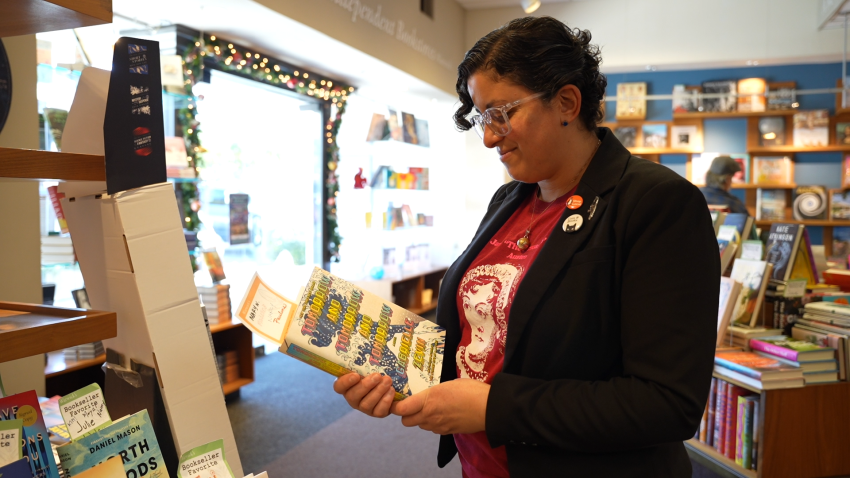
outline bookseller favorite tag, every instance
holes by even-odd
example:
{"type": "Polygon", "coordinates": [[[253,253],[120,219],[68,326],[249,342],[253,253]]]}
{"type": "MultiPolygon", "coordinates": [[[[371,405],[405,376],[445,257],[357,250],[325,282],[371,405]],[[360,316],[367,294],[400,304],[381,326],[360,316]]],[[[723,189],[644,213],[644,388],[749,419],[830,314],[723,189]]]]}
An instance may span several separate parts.
{"type": "Polygon", "coordinates": [[[73,441],[111,424],[112,422],[105,404],[102,390],[96,382],[83,388],[63,397],[59,401],[60,412],[67,427],[68,431],[73,441]]]}

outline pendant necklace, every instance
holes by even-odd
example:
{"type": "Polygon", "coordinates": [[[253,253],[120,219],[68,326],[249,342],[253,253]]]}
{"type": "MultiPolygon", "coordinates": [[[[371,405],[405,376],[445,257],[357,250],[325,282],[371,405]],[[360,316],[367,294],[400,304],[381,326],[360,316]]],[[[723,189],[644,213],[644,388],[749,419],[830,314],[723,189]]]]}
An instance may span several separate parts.
{"type": "MultiPolygon", "coordinates": [[[[534,204],[532,208],[532,217],[528,227],[523,237],[519,238],[516,243],[521,252],[525,252],[531,245],[530,236],[531,229],[534,222],[535,212],[538,196],[541,192],[538,184],[538,193],[535,194],[534,204]]],[[[579,172],[573,180],[574,181],[578,179],[584,171],[595,154],[601,144],[601,140],[598,140],[597,144],[593,152],[579,172]]],[[[556,201],[552,201],[541,213],[542,216],[548,209],[556,201]]]]}

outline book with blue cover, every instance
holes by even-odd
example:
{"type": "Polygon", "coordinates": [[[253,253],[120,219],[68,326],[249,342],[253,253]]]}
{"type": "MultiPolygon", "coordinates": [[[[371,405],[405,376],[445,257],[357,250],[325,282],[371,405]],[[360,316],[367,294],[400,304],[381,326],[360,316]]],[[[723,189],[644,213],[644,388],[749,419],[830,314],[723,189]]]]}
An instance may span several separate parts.
{"type": "Polygon", "coordinates": [[[170,478],[147,411],[144,409],[139,412],[124,417],[103,428],[57,448],[62,468],[66,471],[66,476],[72,477],[92,468],[114,456],[122,456],[126,478],[170,478]]]}
{"type": "Polygon", "coordinates": [[[29,463],[25,457],[21,459],[13,462],[4,466],[0,467],[0,478],[31,478],[32,476],[29,463]]]}
{"type": "Polygon", "coordinates": [[[31,478],[59,478],[59,471],[56,465],[36,393],[35,391],[28,391],[0,399],[0,421],[19,419],[23,421],[22,436],[23,455],[29,468],[31,478]]]}

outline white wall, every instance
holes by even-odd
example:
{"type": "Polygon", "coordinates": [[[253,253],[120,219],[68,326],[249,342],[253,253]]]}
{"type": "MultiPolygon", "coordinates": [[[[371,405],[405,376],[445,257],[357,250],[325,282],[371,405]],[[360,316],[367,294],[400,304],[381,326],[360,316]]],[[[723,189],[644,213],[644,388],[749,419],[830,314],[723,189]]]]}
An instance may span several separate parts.
{"type": "MultiPolygon", "coordinates": [[[[41,304],[39,205],[38,183],[34,181],[18,181],[0,180],[0,265],[0,300],[41,304]]],[[[0,135],[0,147],[37,149],[39,144],[38,137],[38,118],[36,94],[36,40],[34,35],[2,38],[9,59],[12,72],[13,96],[10,114],[0,135]]],[[[40,355],[6,363],[0,363],[0,373],[7,393],[15,393],[35,389],[40,395],[44,395],[44,357],[40,355]]]]}
{"type": "MultiPolygon", "coordinates": [[[[593,0],[593,1],[544,4],[532,15],[539,16],[550,15],[574,28],[589,29],[593,36],[593,42],[601,46],[604,60],[603,70],[609,72],[642,71],[648,64],[663,69],[678,69],[735,66],[742,66],[749,60],[757,60],[762,64],[779,64],[841,61],[843,32],[839,30],[817,31],[818,4],[811,0],[717,0],[709,3],[687,0],[593,0]]],[[[469,48],[482,36],[510,20],[525,15],[519,7],[473,10],[466,12],[465,47],[469,48]]]]}

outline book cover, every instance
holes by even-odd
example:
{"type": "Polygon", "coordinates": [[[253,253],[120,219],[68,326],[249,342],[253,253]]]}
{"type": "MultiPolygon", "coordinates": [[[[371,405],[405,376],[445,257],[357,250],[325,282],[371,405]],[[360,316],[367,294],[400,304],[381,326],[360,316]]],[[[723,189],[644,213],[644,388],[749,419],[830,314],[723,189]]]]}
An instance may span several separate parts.
{"type": "Polygon", "coordinates": [[[731,112],[736,111],[737,103],[736,99],[737,87],[737,81],[733,80],[722,80],[720,81],[707,81],[702,83],[703,95],[702,103],[704,112],[731,112]]]}
{"type": "Polygon", "coordinates": [[[742,287],[740,283],[728,277],[721,276],[720,281],[720,289],[718,315],[717,332],[716,346],[721,345],[726,329],[728,326],[735,308],[736,302],[742,287]]]}
{"type": "Polygon", "coordinates": [[[786,131],[785,117],[779,116],[781,117],[766,117],[760,118],[758,123],[759,137],[759,146],[780,146],[785,145],[786,139],[785,131],[786,131]]]}
{"type": "Polygon", "coordinates": [[[793,217],[797,220],[818,220],[827,219],[828,210],[828,194],[826,186],[814,185],[807,186],[799,186],[794,189],[793,196],[793,217]]]}
{"type": "Polygon", "coordinates": [[[30,466],[27,459],[25,458],[11,463],[4,466],[0,466],[0,478],[32,478],[30,466]]]}
{"type": "Polygon", "coordinates": [[[713,377],[711,381],[710,392],[708,403],[707,431],[704,442],[709,446],[713,446],[714,440],[715,417],[716,411],[716,399],[718,388],[719,378],[713,377]]]}
{"type": "Polygon", "coordinates": [[[716,451],[722,454],[725,449],[724,447],[725,441],[725,420],[726,412],[725,402],[728,388],[732,385],[724,380],[718,380],[718,386],[716,394],[715,409],[715,423],[713,445],[716,451]]]}
{"type": "Polygon", "coordinates": [[[0,421],[0,467],[2,467],[22,459],[22,434],[23,420],[18,419],[0,421]]]}
{"type": "Polygon", "coordinates": [[[95,466],[76,475],[77,478],[127,478],[128,476],[124,469],[123,462],[123,458],[120,456],[114,456],[95,466]]]}
{"type": "MultiPolygon", "coordinates": [[[[741,437],[742,443],[740,447],[741,453],[741,460],[739,464],[746,469],[752,469],[753,443],[753,438],[756,432],[754,425],[754,415],[757,409],[757,404],[761,396],[747,396],[739,398],[739,405],[741,405],[739,411],[743,413],[743,418],[739,420],[741,424],[741,437]]],[[[738,461],[736,455],[736,463],[738,461]]]]}
{"type": "Polygon", "coordinates": [[[637,131],[636,127],[630,126],[626,127],[624,126],[614,127],[614,134],[621,143],[625,148],[632,148],[636,146],[637,131]]]}
{"type": "Polygon", "coordinates": [[[762,112],[766,110],[766,81],[762,78],[747,78],[738,81],[737,86],[738,111],[749,112],[762,112]]]}
{"type": "Polygon", "coordinates": [[[666,148],[668,135],[667,124],[642,124],[642,130],[643,142],[642,146],[648,148],[666,148]]]}
{"type": "Polygon", "coordinates": [[[672,96],[673,94],[672,105],[673,113],[683,113],[696,112],[700,111],[700,102],[699,95],[702,89],[700,85],[691,85],[677,84],[673,86],[672,96]]]}
{"type": "Polygon", "coordinates": [[[824,109],[818,110],[795,112],[793,119],[793,145],[799,147],[804,147],[825,146],[829,144],[829,117],[828,110],[824,109]]]}
{"type": "Polygon", "coordinates": [[[732,272],[730,277],[742,284],[742,290],[737,302],[732,320],[734,324],[743,326],[754,327],[758,320],[761,305],[772,265],[764,261],[756,261],[739,259],[734,262],[732,272]]]}
{"type": "Polygon", "coordinates": [[[850,123],[846,122],[836,122],[836,144],[843,145],[850,145],[850,123]]]}
{"type": "Polygon", "coordinates": [[[179,463],[179,478],[235,478],[226,458],[224,449],[223,440],[219,439],[201,446],[196,447],[183,454],[180,458],[179,463]]]}
{"type": "Polygon", "coordinates": [[[727,389],[727,395],[725,403],[726,409],[725,419],[726,423],[724,447],[724,455],[734,461],[737,442],[736,432],[737,424],[738,400],[739,397],[751,394],[752,392],[731,383],[727,389]]]}
{"type": "Polygon", "coordinates": [[[743,453],[745,429],[746,402],[745,397],[738,397],[737,408],[737,419],[735,436],[736,446],[734,459],[737,464],[743,466],[743,453]]]}
{"type": "Polygon", "coordinates": [[[22,453],[28,464],[32,478],[59,478],[59,472],[54,457],[38,400],[35,391],[28,391],[0,399],[0,421],[19,419],[23,421],[22,436],[22,453]]]}
{"type": "Polygon", "coordinates": [[[229,234],[230,245],[247,244],[251,242],[251,235],[249,229],[249,210],[250,196],[247,194],[229,194],[229,223],[230,221],[229,234]]]}
{"type": "Polygon", "coordinates": [[[756,220],[765,220],[778,221],[785,220],[785,211],[787,207],[786,194],[785,190],[775,189],[766,189],[758,188],[756,196],[756,220]]]}
{"type": "Polygon", "coordinates": [[[715,354],[715,364],[758,380],[764,381],[793,378],[799,378],[803,376],[803,370],[799,367],[787,364],[780,361],[751,352],[745,352],[721,352],[715,354]]]}
{"type": "Polygon", "coordinates": [[[71,478],[118,454],[124,459],[123,465],[127,478],[165,478],[169,477],[147,410],[143,409],[139,412],[124,417],[101,429],[79,439],[58,447],[57,451],[62,467],[71,478]]]}
{"type": "Polygon", "coordinates": [[[769,82],[767,85],[767,110],[786,110],[796,108],[798,105],[796,98],[796,82],[791,81],[785,82],[769,82]]]}
{"type": "Polygon", "coordinates": [[[753,178],[755,184],[789,184],[793,182],[791,175],[791,161],[789,157],[765,157],[757,156],[753,158],[753,178]]]}
{"type": "Polygon", "coordinates": [[[830,192],[830,220],[843,221],[850,220],[850,191],[839,189],[832,189],[830,192]]]}
{"type": "Polygon", "coordinates": [[[766,261],[774,265],[771,277],[772,280],[781,281],[787,281],[790,277],[791,269],[804,229],[804,225],[775,223],[771,225],[766,246],[766,261]]]}
{"type": "Polygon", "coordinates": [[[807,287],[813,287],[819,283],[817,269],[812,251],[811,242],[807,231],[804,227],[802,236],[797,248],[796,255],[793,259],[792,271],[789,275],[789,280],[805,279],[807,283],[807,287]]]}
{"type": "Polygon", "coordinates": [[[445,329],[319,268],[315,268],[298,304],[295,314],[287,325],[284,342],[280,351],[337,376],[354,370],[363,376],[377,372],[391,377],[399,400],[439,383],[445,344],[445,329]]]}
{"type": "Polygon", "coordinates": [[[618,119],[644,119],[646,116],[646,106],[647,82],[635,82],[633,83],[617,83],[616,106],[615,117],[618,119]]]}
{"type": "Polygon", "coordinates": [[[367,142],[378,141],[386,139],[389,135],[389,132],[387,119],[383,114],[373,113],[366,139],[367,142]]]}
{"type": "Polygon", "coordinates": [[[730,225],[735,227],[742,241],[748,240],[752,225],[752,217],[744,213],[728,213],[724,221],[724,225],[728,226],[730,225]]]}
{"type": "Polygon", "coordinates": [[[752,432],[751,436],[752,444],[750,467],[750,469],[757,470],[758,445],[759,441],[759,425],[760,421],[759,417],[760,409],[760,400],[753,400],[752,421],[752,432]]]}
{"type": "Polygon", "coordinates": [[[808,342],[781,335],[780,336],[764,337],[750,340],[750,346],[753,350],[757,350],[763,352],[797,362],[804,362],[824,360],[834,358],[835,350],[828,347],[824,347],[808,342]]]}

